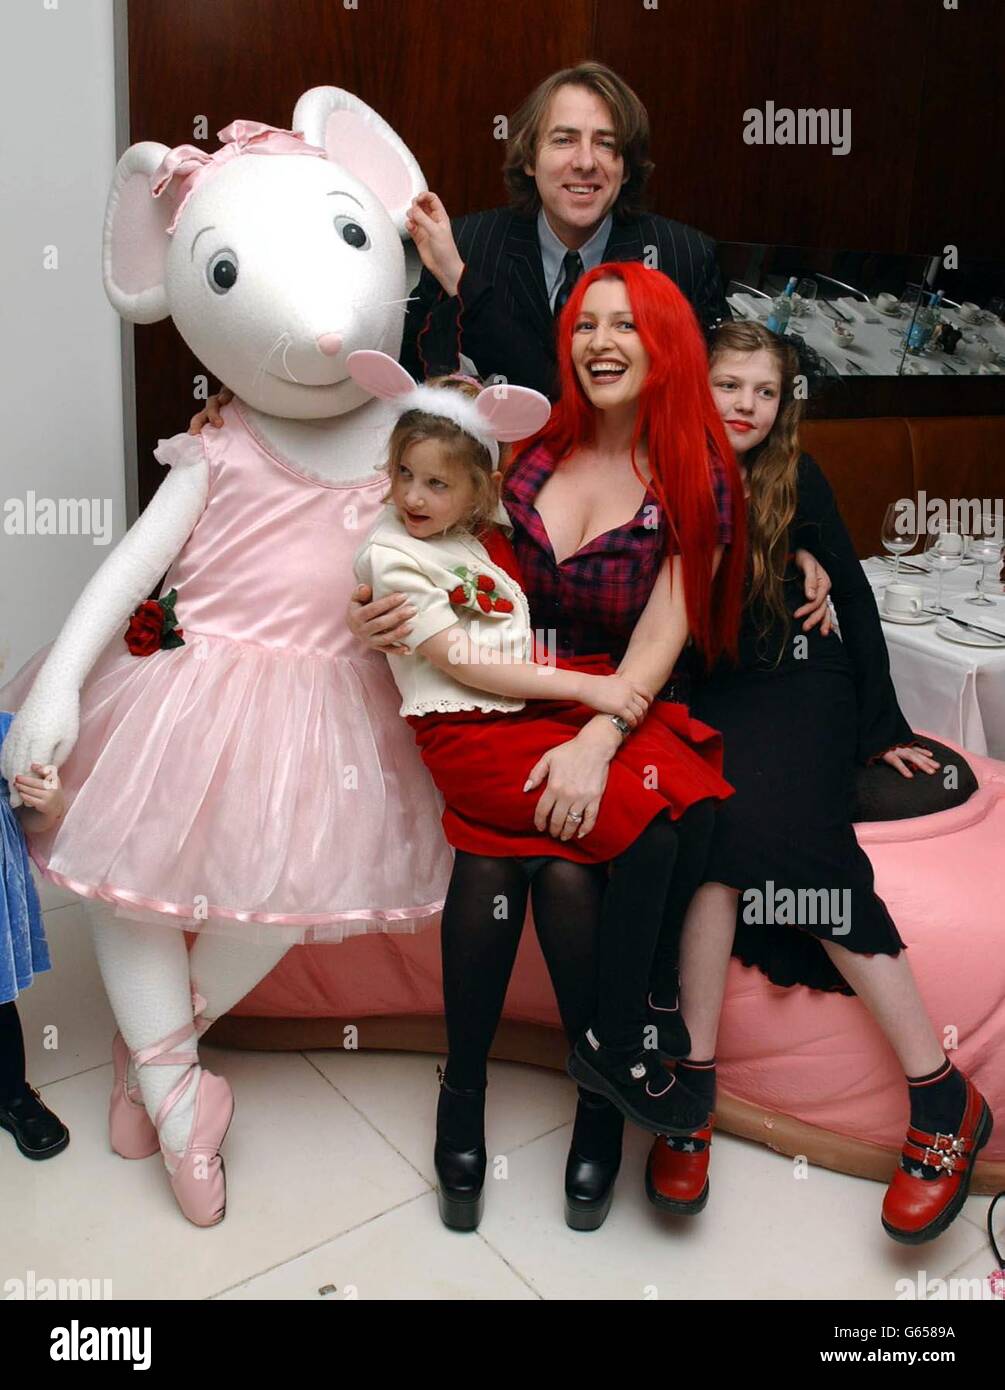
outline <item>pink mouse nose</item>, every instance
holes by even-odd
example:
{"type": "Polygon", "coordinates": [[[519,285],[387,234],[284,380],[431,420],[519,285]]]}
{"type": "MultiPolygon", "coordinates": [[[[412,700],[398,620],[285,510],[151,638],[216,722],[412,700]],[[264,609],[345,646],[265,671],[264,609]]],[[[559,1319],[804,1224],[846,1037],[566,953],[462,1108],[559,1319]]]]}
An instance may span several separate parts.
{"type": "Polygon", "coordinates": [[[328,356],[335,356],[341,351],[343,344],[343,339],[339,334],[333,333],[326,333],[321,335],[317,339],[317,345],[322,353],[328,356]]]}

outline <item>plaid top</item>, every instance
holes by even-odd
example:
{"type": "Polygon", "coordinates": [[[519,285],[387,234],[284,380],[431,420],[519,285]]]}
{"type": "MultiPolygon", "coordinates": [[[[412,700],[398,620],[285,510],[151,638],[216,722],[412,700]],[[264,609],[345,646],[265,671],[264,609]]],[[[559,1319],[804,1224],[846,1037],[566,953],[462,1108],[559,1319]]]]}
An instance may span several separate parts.
{"type": "MultiPolygon", "coordinates": [[[[559,657],[608,652],[615,664],[622,659],[633,630],[652,592],[661,564],[668,551],[665,518],[655,494],[649,487],[634,518],[592,540],[558,564],[535,503],[538,494],[557,464],[546,445],[539,443],[517,456],[505,474],[502,499],[514,525],[512,544],[520,564],[534,629],[553,633],[559,657]]],[[[727,477],[721,461],[714,452],[710,455],[711,481],[719,519],[718,540],[724,546],[732,540],[732,510],[727,477]]]]}

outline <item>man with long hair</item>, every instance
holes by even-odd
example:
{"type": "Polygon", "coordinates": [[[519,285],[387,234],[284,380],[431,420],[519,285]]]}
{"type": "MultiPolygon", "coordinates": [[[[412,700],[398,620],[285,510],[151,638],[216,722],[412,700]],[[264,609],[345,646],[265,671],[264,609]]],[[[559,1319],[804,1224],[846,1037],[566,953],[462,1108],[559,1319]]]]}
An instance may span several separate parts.
{"type": "Polygon", "coordinates": [[[463,352],[483,377],[499,375],[516,384],[533,387],[554,398],[557,388],[553,324],[580,274],[604,262],[642,262],[667,274],[691,302],[704,327],[729,317],[712,239],[687,225],[644,210],[644,192],[654,165],[649,156],[649,118],[642,101],[616,73],[599,63],[586,62],[550,75],[529,95],[513,118],[502,169],[510,206],[450,219],[437,195],[425,192],[414,201],[407,226],[426,265],[407,314],[401,360],[417,379],[457,368],[463,352]]]}

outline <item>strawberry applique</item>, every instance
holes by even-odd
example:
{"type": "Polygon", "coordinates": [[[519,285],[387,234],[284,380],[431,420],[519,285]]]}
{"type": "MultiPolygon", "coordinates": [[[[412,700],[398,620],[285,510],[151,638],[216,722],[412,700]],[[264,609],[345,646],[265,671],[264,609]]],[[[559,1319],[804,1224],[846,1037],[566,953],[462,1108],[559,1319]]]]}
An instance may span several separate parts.
{"type": "Polygon", "coordinates": [[[460,581],[448,594],[449,601],[456,606],[478,607],[484,613],[495,612],[507,613],[513,611],[513,603],[497,591],[495,579],[491,576],[477,573],[464,566],[456,566],[452,572],[459,577],[460,581]]]}

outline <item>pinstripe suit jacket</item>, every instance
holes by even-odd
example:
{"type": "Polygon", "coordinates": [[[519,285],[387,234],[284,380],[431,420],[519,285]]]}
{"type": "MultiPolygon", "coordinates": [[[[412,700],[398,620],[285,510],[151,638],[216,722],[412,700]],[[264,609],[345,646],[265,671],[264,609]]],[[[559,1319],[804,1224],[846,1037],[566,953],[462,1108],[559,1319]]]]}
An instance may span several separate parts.
{"type": "MultiPolygon", "coordinates": [[[[400,361],[416,379],[457,369],[460,351],[473,361],[482,377],[500,374],[512,383],[534,388],[553,398],[557,391],[553,317],[549,305],[535,220],[504,207],[452,219],[454,236],[465,267],[456,297],[449,297],[428,270],[424,268],[407,313],[400,361]]],[[[634,220],[613,222],[603,261],[643,261],[647,247],[656,247],[655,264],[674,281],[691,302],[703,326],[730,317],[715,256],[715,242],[696,229],[652,213],[634,220]]]]}

